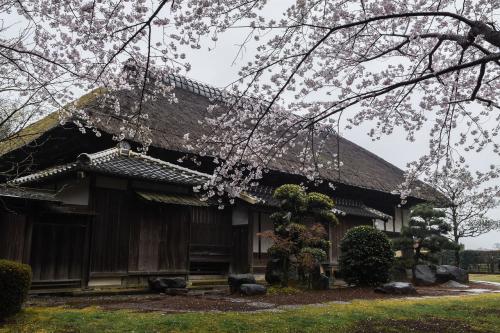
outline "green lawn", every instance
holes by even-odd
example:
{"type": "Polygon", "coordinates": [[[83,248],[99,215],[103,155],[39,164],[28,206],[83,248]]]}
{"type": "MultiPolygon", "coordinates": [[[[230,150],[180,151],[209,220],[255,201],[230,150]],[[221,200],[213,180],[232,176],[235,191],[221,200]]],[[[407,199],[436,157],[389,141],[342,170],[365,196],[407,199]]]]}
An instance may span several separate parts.
{"type": "Polygon", "coordinates": [[[29,308],[6,322],[0,329],[0,333],[13,332],[135,332],[312,332],[426,332],[496,332],[500,324],[500,294],[488,294],[487,295],[403,300],[375,300],[355,301],[350,304],[329,304],[321,307],[308,306],[283,312],[240,313],[235,312],[221,313],[201,313],[179,314],[141,313],[122,311],[104,311],[97,308],[75,309],[53,308],[29,308]]]}
{"type": "Polygon", "coordinates": [[[495,282],[500,283],[500,274],[471,274],[470,273],[469,278],[471,281],[484,281],[495,282]]]}

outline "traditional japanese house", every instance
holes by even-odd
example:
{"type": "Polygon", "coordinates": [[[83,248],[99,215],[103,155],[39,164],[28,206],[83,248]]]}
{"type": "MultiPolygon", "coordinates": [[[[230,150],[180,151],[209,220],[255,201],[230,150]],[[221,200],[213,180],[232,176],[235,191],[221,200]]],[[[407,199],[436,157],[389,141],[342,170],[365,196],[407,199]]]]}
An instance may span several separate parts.
{"type": "MultiPolygon", "coordinates": [[[[61,124],[56,112],[32,124],[0,147],[0,168],[20,174],[0,187],[0,257],[29,263],[33,270],[33,288],[80,288],[110,286],[143,286],[150,276],[171,276],[224,275],[230,272],[246,272],[263,273],[270,241],[257,235],[272,228],[269,216],[277,207],[271,193],[277,186],[287,183],[300,183],[305,181],[293,151],[272,165],[259,186],[248,193],[243,193],[234,205],[227,205],[222,210],[209,200],[202,200],[192,189],[209,178],[213,167],[206,158],[202,164],[180,164],[176,161],[187,153],[183,134],[202,135],[206,129],[199,122],[205,115],[206,109],[217,90],[185,78],[172,76],[170,83],[174,85],[178,103],[173,104],[162,98],[144,104],[152,125],[152,143],[147,155],[134,152],[135,142],[116,142],[113,138],[122,124],[110,112],[91,106],[96,93],[91,93],[83,99],[87,112],[99,113],[101,121],[94,124],[101,134],[99,138],[93,133],[83,133],[72,123],[61,124]]],[[[335,267],[339,254],[338,245],[346,230],[357,225],[372,225],[391,234],[398,233],[407,219],[408,209],[400,206],[400,198],[390,193],[404,180],[403,171],[355,144],[341,137],[333,137],[322,156],[327,160],[338,153],[343,165],[338,171],[324,170],[320,176],[337,187],[334,191],[325,183],[314,189],[334,197],[336,203],[335,211],[340,221],[339,225],[329,227],[329,238],[333,241],[328,262],[335,267]]],[[[408,205],[436,199],[437,195],[431,187],[422,184],[408,201],[408,205]]],[[[126,104],[128,96],[124,95],[121,101],[126,104]]]]}

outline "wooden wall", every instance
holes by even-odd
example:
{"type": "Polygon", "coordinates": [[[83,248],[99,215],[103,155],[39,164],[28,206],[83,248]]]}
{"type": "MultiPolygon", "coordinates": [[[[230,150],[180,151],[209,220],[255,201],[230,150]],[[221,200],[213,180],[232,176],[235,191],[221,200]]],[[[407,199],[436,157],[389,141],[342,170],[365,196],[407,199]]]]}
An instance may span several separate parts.
{"type": "Polygon", "coordinates": [[[45,285],[71,282],[71,287],[80,287],[83,278],[85,269],[85,258],[87,230],[87,222],[86,217],[69,215],[40,214],[35,208],[30,216],[5,212],[0,212],[0,257],[29,264],[33,274],[33,288],[37,288],[41,282],[45,285]]]}
{"type": "Polygon", "coordinates": [[[34,282],[43,281],[80,280],[82,279],[84,267],[84,258],[86,231],[87,224],[85,217],[80,217],[68,215],[56,215],[52,216],[45,216],[35,223],[33,225],[31,247],[30,264],[32,268],[34,282]]]}
{"type": "Polygon", "coordinates": [[[104,276],[108,273],[126,275],[130,273],[138,274],[169,273],[176,273],[183,274],[187,272],[189,264],[189,255],[188,248],[190,233],[190,208],[186,206],[177,206],[154,203],[139,199],[135,193],[130,191],[96,188],[93,197],[94,208],[96,212],[92,229],[91,274],[104,276]]]}
{"type": "Polygon", "coordinates": [[[231,259],[231,254],[233,241],[232,220],[231,210],[227,209],[221,210],[216,207],[193,207],[192,212],[190,236],[190,252],[191,272],[196,273],[222,273],[227,272],[231,259]]]}
{"type": "Polygon", "coordinates": [[[25,243],[25,238],[27,219],[25,215],[18,214],[4,211],[0,211],[0,258],[22,262],[24,253],[25,243]]]}
{"type": "Polygon", "coordinates": [[[97,212],[92,225],[91,258],[90,272],[117,272],[126,273],[128,269],[128,261],[130,230],[130,224],[134,219],[133,211],[131,209],[132,198],[130,193],[126,191],[99,188],[94,191],[93,196],[93,209],[97,212]]]}
{"type": "Polygon", "coordinates": [[[178,206],[149,202],[139,198],[135,192],[127,189],[117,189],[94,187],[92,191],[89,210],[94,215],[79,215],[46,213],[42,215],[36,214],[29,219],[22,215],[0,213],[0,257],[26,262],[32,265],[34,281],[38,282],[37,287],[43,287],[53,283],[60,285],[65,281],[73,286],[86,285],[87,279],[104,279],[124,277],[129,275],[134,277],[167,274],[208,273],[226,273],[230,270],[237,272],[246,272],[249,268],[249,238],[247,225],[233,226],[231,209],[220,210],[215,207],[200,207],[178,206]]]}
{"type": "Polygon", "coordinates": [[[138,205],[141,213],[137,217],[130,225],[131,230],[129,247],[130,251],[129,258],[129,271],[146,272],[184,272],[188,270],[189,213],[189,208],[185,207],[142,203],[138,205]]]}

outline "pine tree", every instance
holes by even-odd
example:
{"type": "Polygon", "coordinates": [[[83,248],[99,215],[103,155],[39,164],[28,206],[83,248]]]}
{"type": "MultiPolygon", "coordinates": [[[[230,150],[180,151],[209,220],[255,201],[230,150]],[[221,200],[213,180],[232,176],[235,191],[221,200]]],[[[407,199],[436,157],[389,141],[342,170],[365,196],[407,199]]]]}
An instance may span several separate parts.
{"type": "Polygon", "coordinates": [[[430,204],[419,204],[412,209],[408,226],[403,227],[400,238],[395,240],[395,248],[403,251],[404,256],[411,254],[412,260],[412,269],[414,270],[415,266],[419,264],[431,264],[437,262],[436,254],[445,249],[454,249],[455,245],[445,236],[451,229],[445,220],[445,212],[437,209],[430,204]]]}

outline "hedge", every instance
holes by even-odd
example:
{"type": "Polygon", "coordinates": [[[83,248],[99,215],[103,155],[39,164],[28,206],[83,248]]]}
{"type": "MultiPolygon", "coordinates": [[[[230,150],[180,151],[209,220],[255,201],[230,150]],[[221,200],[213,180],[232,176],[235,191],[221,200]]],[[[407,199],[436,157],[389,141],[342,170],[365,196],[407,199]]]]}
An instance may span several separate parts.
{"type": "Polygon", "coordinates": [[[340,248],[341,250],[341,255],[339,259],[341,273],[344,280],[349,284],[375,286],[387,282],[390,278],[390,272],[394,259],[394,254],[389,239],[384,233],[369,226],[360,226],[349,229],[341,242],[340,248]]]}
{"type": "Polygon", "coordinates": [[[20,311],[23,303],[26,299],[31,285],[32,275],[30,266],[23,264],[7,260],[0,260],[0,320],[1,320],[20,311]]]}

